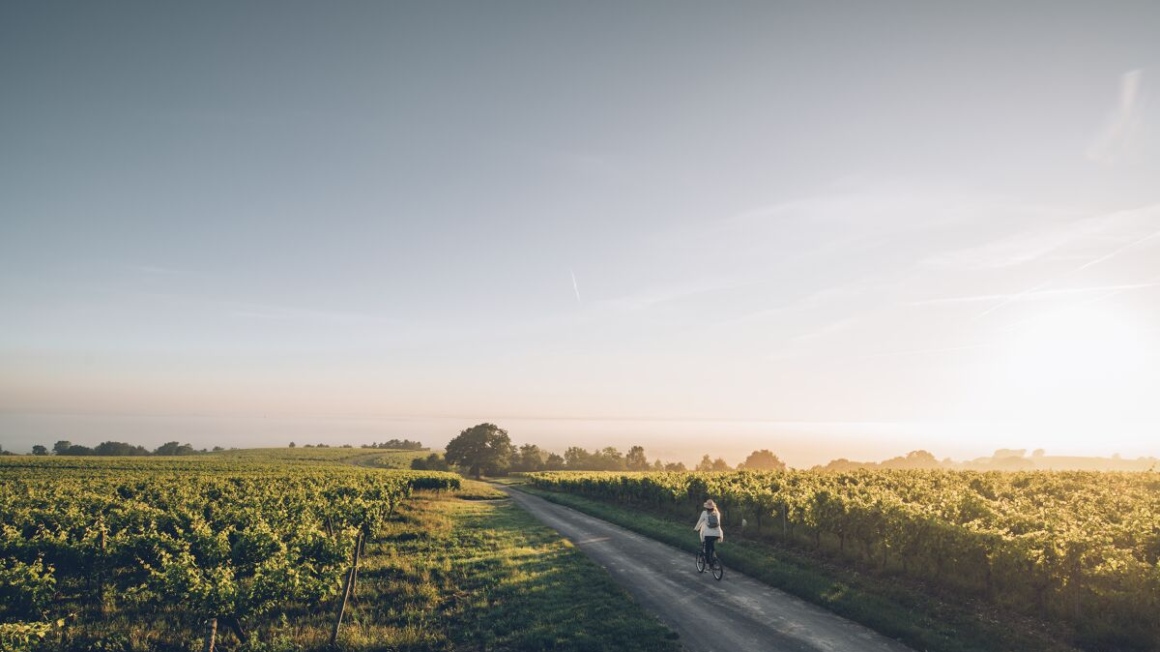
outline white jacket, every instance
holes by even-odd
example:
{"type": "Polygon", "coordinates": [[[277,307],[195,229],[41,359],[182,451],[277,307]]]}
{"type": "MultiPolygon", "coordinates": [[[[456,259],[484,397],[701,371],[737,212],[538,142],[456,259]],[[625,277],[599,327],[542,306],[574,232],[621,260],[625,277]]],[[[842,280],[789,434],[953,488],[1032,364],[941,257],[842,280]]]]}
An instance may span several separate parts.
{"type": "Polygon", "coordinates": [[[716,528],[710,528],[708,525],[708,510],[703,510],[700,515],[699,519],[693,529],[700,531],[700,536],[703,541],[706,536],[714,536],[719,538],[723,538],[723,529],[720,522],[722,518],[719,511],[718,514],[719,526],[716,528]]]}

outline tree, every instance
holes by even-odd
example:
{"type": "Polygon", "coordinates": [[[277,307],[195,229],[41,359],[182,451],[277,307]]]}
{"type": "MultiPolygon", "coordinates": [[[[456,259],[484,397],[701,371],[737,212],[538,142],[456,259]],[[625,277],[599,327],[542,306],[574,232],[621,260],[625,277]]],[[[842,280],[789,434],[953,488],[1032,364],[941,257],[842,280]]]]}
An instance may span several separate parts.
{"type": "Polygon", "coordinates": [[[169,456],[186,455],[194,453],[194,450],[190,444],[183,445],[176,441],[168,442],[157,448],[154,452],[155,455],[164,456],[169,456]]]}
{"type": "Polygon", "coordinates": [[[506,431],[491,423],[483,423],[462,431],[459,436],[450,441],[446,448],[445,457],[448,462],[466,469],[478,479],[484,473],[495,475],[505,470],[514,452],[514,448],[506,431]]]}
{"type": "MultiPolygon", "coordinates": [[[[939,468],[940,464],[934,455],[925,450],[911,451],[904,457],[896,457],[882,462],[879,466],[883,468],[896,469],[930,469],[939,468]]],[[[1003,459],[1023,463],[1015,465],[1019,467],[1025,466],[1030,469],[1031,464],[1022,457],[1023,451],[1017,451],[1019,455],[1013,455],[1003,459]]],[[[997,457],[994,459],[1002,459],[997,457]]]]}
{"type": "Polygon", "coordinates": [[[614,447],[609,446],[601,450],[595,454],[593,460],[596,464],[596,470],[617,471],[622,471],[626,469],[624,456],[619,450],[614,447]]]}
{"type": "Polygon", "coordinates": [[[34,445],[32,448],[32,454],[38,456],[48,455],[48,451],[46,447],[42,445],[34,445]]]}
{"type": "Polygon", "coordinates": [[[85,446],[72,444],[67,441],[60,441],[54,446],[54,450],[58,455],[75,456],[87,456],[96,454],[94,449],[85,446]]]}
{"type": "Polygon", "coordinates": [[[553,471],[565,469],[565,460],[563,456],[555,453],[549,453],[545,461],[545,470],[553,471]]]}
{"type": "Polygon", "coordinates": [[[628,470],[633,471],[647,471],[649,468],[649,464],[645,455],[643,447],[639,446],[632,446],[627,454],[625,458],[625,463],[628,470]]]}
{"type": "Polygon", "coordinates": [[[738,467],[739,469],[756,470],[784,470],[788,466],[773,453],[765,448],[751,453],[738,467]]]}
{"type": "Polygon", "coordinates": [[[107,441],[101,443],[93,450],[93,454],[101,456],[142,456],[150,454],[145,448],[139,445],[135,446],[124,442],[107,441]]]}
{"type": "Polygon", "coordinates": [[[544,454],[538,446],[533,444],[527,444],[520,447],[518,453],[514,456],[513,461],[511,466],[512,470],[528,472],[544,470],[544,454]]]}
{"type": "Polygon", "coordinates": [[[590,469],[592,465],[592,455],[584,449],[579,447],[574,446],[568,448],[563,455],[566,465],[569,470],[579,470],[590,469]]]}
{"type": "Polygon", "coordinates": [[[416,458],[411,461],[411,469],[416,470],[441,471],[448,471],[450,467],[446,460],[440,454],[432,452],[425,458],[416,458]]]}
{"type": "Polygon", "coordinates": [[[730,467],[724,459],[720,457],[713,461],[707,453],[706,453],[696,467],[696,471],[729,471],[730,467]]]}

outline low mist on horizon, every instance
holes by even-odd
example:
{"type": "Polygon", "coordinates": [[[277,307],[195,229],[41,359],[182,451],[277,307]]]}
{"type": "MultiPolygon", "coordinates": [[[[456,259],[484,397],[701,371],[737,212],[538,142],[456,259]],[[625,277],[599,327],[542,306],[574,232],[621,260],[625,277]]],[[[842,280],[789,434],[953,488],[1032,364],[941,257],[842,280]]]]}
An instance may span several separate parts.
{"type": "Polygon", "coordinates": [[[839,458],[875,462],[919,450],[962,461],[1007,448],[1096,457],[1160,457],[1160,44],[1160,4],[1127,2],[1054,7],[1049,30],[1036,6],[893,4],[708,6],[695,3],[542,4],[514,2],[329,5],[291,0],[275,4],[7,3],[0,6],[0,429],[0,447],[18,452],[64,440],[91,445],[112,439],[152,447],[175,439],[208,448],[363,443],[410,437],[438,449],[462,430],[487,421],[547,450],[644,446],[650,458],[695,462],[706,453],[735,465],[754,449],[768,449],[799,469],[839,458]]]}
{"type": "Polygon", "coordinates": [[[691,469],[706,455],[737,467],[753,451],[769,449],[791,468],[809,468],[840,460],[874,464],[923,450],[939,461],[964,462],[993,456],[997,452],[1023,451],[1026,456],[1036,453],[1054,458],[1125,459],[1157,459],[1145,450],[1125,450],[1108,453],[1094,436],[1087,445],[1050,449],[1030,444],[1014,430],[991,424],[952,428],[941,424],[832,423],[680,422],[657,420],[608,421],[592,420],[481,420],[469,423],[458,418],[432,419],[318,418],[310,419],[244,418],[201,418],[194,416],[0,415],[0,428],[22,434],[0,443],[9,452],[28,453],[36,444],[50,449],[61,440],[90,448],[108,440],[122,442],[152,450],[166,442],[177,441],[198,450],[215,448],[252,448],[297,446],[360,447],[393,440],[413,440],[432,450],[441,450],[449,440],[476,423],[490,422],[507,431],[514,445],[534,444],[546,452],[562,454],[573,445],[593,452],[612,447],[625,454],[631,446],[642,446],[649,461],[681,462],[691,469]]]}

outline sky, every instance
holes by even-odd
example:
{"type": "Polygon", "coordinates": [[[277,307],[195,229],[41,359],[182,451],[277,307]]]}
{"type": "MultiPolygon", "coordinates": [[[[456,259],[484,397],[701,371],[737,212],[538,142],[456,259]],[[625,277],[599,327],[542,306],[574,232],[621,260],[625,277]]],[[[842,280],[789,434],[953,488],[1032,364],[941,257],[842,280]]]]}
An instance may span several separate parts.
{"type": "Polygon", "coordinates": [[[103,3],[7,2],[0,5],[0,446],[19,452],[62,439],[92,445],[109,439],[155,446],[178,438],[200,447],[419,440],[436,448],[477,422],[496,422],[513,440],[552,450],[643,444],[650,456],[695,461],[707,452],[737,464],[751,449],[768,448],[799,467],[838,458],[880,460],[920,448],[956,460],[988,455],[997,448],[1043,448],[1050,454],[1160,456],[1160,38],[1160,3],[1146,2],[583,2],[103,3]]]}

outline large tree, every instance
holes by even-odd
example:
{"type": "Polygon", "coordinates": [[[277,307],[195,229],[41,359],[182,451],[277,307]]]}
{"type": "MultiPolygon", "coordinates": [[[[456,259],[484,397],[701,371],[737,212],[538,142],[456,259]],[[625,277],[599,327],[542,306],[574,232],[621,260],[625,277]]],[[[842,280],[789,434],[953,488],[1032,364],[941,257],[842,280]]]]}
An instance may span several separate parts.
{"type": "Polygon", "coordinates": [[[482,474],[495,475],[505,470],[515,452],[509,436],[506,431],[491,423],[483,423],[462,431],[459,435],[448,443],[445,453],[445,460],[469,471],[472,476],[479,478],[482,474]]]}
{"type": "Polygon", "coordinates": [[[739,469],[758,470],[785,470],[787,465],[777,457],[774,453],[767,449],[762,449],[752,452],[738,467],[739,469]]]}

